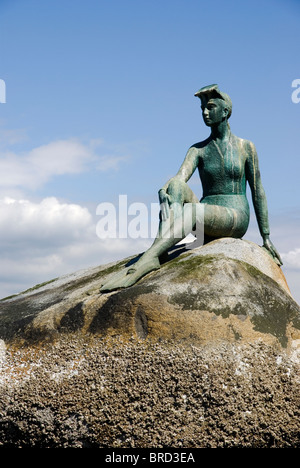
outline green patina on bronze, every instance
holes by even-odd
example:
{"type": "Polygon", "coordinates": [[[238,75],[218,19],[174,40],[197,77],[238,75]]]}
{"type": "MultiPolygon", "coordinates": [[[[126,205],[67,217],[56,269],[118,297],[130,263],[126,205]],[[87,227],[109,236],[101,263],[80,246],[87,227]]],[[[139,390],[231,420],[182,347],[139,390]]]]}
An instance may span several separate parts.
{"type": "Polygon", "coordinates": [[[270,239],[270,234],[267,203],[265,192],[262,184],[257,153],[254,144],[250,141],[238,137],[232,134],[228,121],[232,112],[232,103],[230,98],[227,94],[220,91],[217,85],[211,85],[200,89],[195,95],[200,98],[203,118],[204,122],[211,130],[209,137],[203,141],[195,144],[190,147],[182,164],[177,174],[166,183],[159,192],[159,199],[161,207],[159,230],[157,236],[152,245],[135,264],[125,269],[102,286],[101,293],[120,288],[124,288],[132,285],[149,272],[160,268],[160,258],[172,247],[194,230],[196,226],[200,226],[204,231],[204,243],[223,237],[243,238],[248,228],[250,213],[246,192],[247,184],[249,184],[254,208],[260,233],[263,240],[263,246],[272,256],[274,260],[278,265],[282,264],[279,254],[270,239]],[[201,200],[192,192],[187,183],[196,170],[198,170],[202,185],[203,192],[201,200]]]}

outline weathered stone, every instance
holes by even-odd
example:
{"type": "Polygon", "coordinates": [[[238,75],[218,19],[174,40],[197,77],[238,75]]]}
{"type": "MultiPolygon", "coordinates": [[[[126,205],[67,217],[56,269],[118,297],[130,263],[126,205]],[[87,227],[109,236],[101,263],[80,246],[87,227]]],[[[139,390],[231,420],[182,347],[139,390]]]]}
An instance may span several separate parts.
{"type": "Polygon", "coordinates": [[[224,238],[219,240],[208,243],[195,251],[195,255],[214,255],[223,254],[228,258],[245,262],[259,270],[266,275],[270,277],[286,290],[290,293],[290,291],[282,271],[274,261],[272,257],[266,249],[260,247],[254,243],[249,241],[238,239],[228,238],[224,238]]]}
{"type": "Polygon", "coordinates": [[[10,341],[19,338],[26,341],[49,339],[61,333],[76,331],[102,335],[119,334],[123,336],[151,337],[155,339],[186,341],[199,344],[205,344],[219,340],[247,342],[262,338],[266,342],[277,343],[285,347],[290,346],[293,339],[297,339],[300,326],[300,308],[291,296],[282,271],[264,249],[249,241],[224,238],[194,249],[188,250],[181,246],[170,254],[171,260],[167,262],[157,271],[149,274],[132,287],[105,294],[99,292],[100,284],[123,267],[124,261],[103,267],[88,270],[62,278],[18,296],[2,301],[1,306],[0,338],[10,341]]]}

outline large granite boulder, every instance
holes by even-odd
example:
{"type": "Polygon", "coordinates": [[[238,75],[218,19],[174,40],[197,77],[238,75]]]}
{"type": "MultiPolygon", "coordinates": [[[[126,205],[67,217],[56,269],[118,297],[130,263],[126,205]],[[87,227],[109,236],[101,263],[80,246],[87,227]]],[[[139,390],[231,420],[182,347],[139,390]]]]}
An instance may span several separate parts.
{"type": "Polygon", "coordinates": [[[169,258],[159,270],[149,274],[132,287],[106,294],[100,294],[100,285],[126,265],[133,263],[136,259],[132,258],[97,268],[87,270],[60,278],[44,285],[39,285],[24,293],[0,302],[0,337],[6,341],[19,340],[28,343],[52,339],[62,333],[77,331],[104,336],[117,335],[131,337],[161,339],[202,345],[220,340],[249,343],[261,338],[267,343],[277,343],[284,347],[290,346],[294,339],[298,339],[300,324],[299,306],[293,299],[281,270],[266,251],[252,242],[227,238],[193,249],[181,245],[169,253],[169,258]]]}
{"type": "Polygon", "coordinates": [[[222,239],[194,249],[183,245],[177,246],[159,270],[151,273],[130,288],[105,294],[100,293],[101,284],[126,265],[135,262],[134,258],[83,271],[57,279],[0,302],[0,446],[8,447],[296,447],[300,445],[298,425],[299,404],[300,308],[292,297],[281,270],[265,250],[251,242],[234,239],[222,239]]]}

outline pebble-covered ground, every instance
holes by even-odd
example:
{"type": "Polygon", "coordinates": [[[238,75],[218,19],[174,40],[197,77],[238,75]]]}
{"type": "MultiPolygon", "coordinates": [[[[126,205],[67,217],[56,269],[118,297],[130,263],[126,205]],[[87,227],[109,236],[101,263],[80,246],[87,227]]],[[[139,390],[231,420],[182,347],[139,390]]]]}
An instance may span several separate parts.
{"type": "Polygon", "coordinates": [[[61,335],[55,342],[22,348],[11,345],[7,349],[2,341],[0,348],[0,448],[67,448],[136,447],[243,448],[300,447],[300,387],[299,356],[296,351],[286,354],[261,342],[250,345],[221,343],[212,347],[199,347],[134,339],[106,338],[76,334],[61,335]]]}

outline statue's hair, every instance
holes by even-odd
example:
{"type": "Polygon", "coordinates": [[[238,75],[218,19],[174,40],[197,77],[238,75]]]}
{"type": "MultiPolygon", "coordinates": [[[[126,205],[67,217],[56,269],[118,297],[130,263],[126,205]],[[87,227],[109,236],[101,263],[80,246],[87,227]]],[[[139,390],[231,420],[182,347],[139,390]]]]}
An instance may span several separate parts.
{"type": "Polygon", "coordinates": [[[200,98],[202,102],[207,102],[210,98],[216,99],[220,99],[224,101],[228,110],[228,114],[227,118],[229,119],[232,113],[232,103],[231,99],[228,94],[224,93],[220,91],[217,85],[211,85],[200,89],[195,95],[196,96],[200,98]]]}
{"type": "Polygon", "coordinates": [[[223,99],[225,101],[227,109],[228,109],[228,114],[227,118],[229,119],[232,113],[232,102],[228,94],[222,92],[221,95],[222,93],[222,98],[220,99],[223,99]]]}

